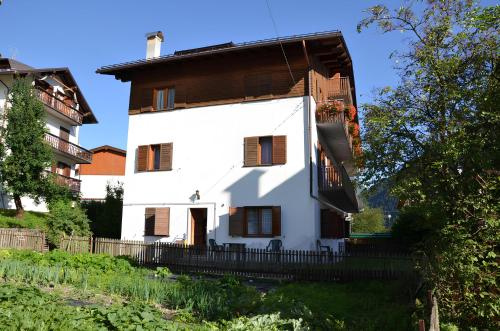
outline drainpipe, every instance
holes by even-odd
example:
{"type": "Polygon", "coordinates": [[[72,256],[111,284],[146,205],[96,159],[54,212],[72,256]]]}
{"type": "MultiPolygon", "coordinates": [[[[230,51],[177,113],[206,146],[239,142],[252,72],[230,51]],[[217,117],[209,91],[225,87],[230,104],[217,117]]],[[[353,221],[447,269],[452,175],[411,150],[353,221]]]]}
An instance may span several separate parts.
{"type": "Polygon", "coordinates": [[[309,189],[310,197],[315,200],[325,205],[341,214],[343,217],[347,217],[347,213],[325,200],[318,196],[314,195],[313,188],[313,165],[312,156],[313,152],[312,147],[312,131],[311,111],[311,96],[312,98],[311,89],[311,70],[312,68],[309,61],[306,48],[305,42],[303,39],[302,43],[305,57],[308,64],[308,93],[307,97],[308,123],[308,139],[309,161],[309,189]]]}

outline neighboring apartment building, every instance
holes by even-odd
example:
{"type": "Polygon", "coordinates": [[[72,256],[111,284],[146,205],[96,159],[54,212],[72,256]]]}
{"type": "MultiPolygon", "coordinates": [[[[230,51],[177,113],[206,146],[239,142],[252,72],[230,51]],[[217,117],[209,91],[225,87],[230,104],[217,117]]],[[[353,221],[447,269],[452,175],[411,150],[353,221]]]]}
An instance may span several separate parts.
{"type": "MultiPolygon", "coordinates": [[[[68,68],[45,68],[37,69],[12,59],[0,58],[0,113],[2,120],[7,104],[7,97],[13,82],[16,76],[26,76],[32,79],[36,95],[45,106],[46,114],[46,124],[48,131],[45,137],[46,141],[53,147],[54,157],[52,167],[46,171],[57,174],[56,179],[59,184],[68,186],[74,194],[80,193],[80,181],[76,176],[75,171],[78,164],[92,163],[92,153],[79,145],[79,133],[81,125],[97,123],[97,120],[68,68]]],[[[23,206],[26,210],[47,211],[45,203],[36,204],[30,198],[22,197],[23,206]]],[[[13,199],[0,188],[0,208],[15,208],[13,199]]]]}
{"type": "Polygon", "coordinates": [[[160,58],[161,32],[147,34],[147,59],[103,67],[96,71],[131,83],[126,171],[122,232],[122,239],[179,242],[204,246],[210,238],[221,244],[261,248],[266,247],[271,239],[281,239],[284,249],[316,249],[317,239],[336,250],[348,231],[347,215],[358,210],[354,189],[349,177],[354,174],[353,151],[359,149],[359,134],[352,62],[341,32],[329,32],[236,44],[229,43],[181,51],[160,58]]]}
{"type": "Polygon", "coordinates": [[[106,196],[106,186],[109,185],[116,187],[123,184],[125,173],[126,151],[118,148],[107,145],[104,145],[90,150],[93,154],[93,159],[91,164],[81,164],[78,170],[81,183],[81,198],[84,200],[104,200],[106,196]]]}

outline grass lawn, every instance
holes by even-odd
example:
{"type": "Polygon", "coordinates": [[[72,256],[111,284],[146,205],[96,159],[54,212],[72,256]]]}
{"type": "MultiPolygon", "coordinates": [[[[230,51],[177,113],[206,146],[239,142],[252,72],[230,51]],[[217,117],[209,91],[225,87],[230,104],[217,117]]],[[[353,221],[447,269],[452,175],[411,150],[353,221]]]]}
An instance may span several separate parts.
{"type": "Polygon", "coordinates": [[[15,216],[16,210],[0,209],[0,228],[24,228],[39,229],[46,230],[46,224],[47,214],[38,212],[25,211],[23,219],[17,219],[15,216]]]}
{"type": "Polygon", "coordinates": [[[10,250],[0,250],[0,324],[6,330],[63,330],[67,329],[92,330],[327,330],[411,330],[411,310],[408,306],[403,284],[399,282],[362,282],[346,284],[320,283],[269,283],[263,292],[258,282],[244,283],[233,277],[216,278],[171,275],[167,268],[152,270],[135,267],[126,258],[115,258],[105,255],[76,254],[72,255],[59,251],[44,253],[10,250]]]}
{"type": "MultiPolygon", "coordinates": [[[[274,301],[279,305],[292,303],[304,310],[303,316],[311,315],[309,324],[315,329],[338,330],[413,330],[411,318],[412,311],[410,307],[404,283],[397,281],[387,282],[372,281],[368,282],[354,282],[345,284],[331,283],[292,283],[280,286],[273,292],[269,294],[265,301],[268,305],[274,301]]],[[[284,316],[288,315],[284,311],[284,316]]]]}

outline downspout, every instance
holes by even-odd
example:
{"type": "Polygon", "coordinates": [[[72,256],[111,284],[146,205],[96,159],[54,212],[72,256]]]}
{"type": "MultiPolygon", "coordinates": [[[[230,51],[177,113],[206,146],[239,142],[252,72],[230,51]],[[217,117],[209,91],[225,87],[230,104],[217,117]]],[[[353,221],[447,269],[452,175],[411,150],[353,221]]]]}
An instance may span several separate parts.
{"type": "MultiPolygon", "coordinates": [[[[2,202],[2,208],[5,209],[6,209],[4,198],[4,192],[3,187],[2,185],[2,189],[0,192],[0,198],[2,202]]],[[[2,120],[0,124],[0,127],[3,128],[5,122],[6,112],[6,108],[4,105],[4,110],[2,113],[2,120]]],[[[5,105],[7,102],[7,98],[10,93],[10,90],[8,86],[0,79],[0,83],[5,86],[7,92],[6,94],[6,98],[5,105]]],[[[0,134],[0,142],[2,142],[2,137],[0,134]]],[[[0,173],[0,177],[1,179],[1,175],[0,173]]],[[[1,129],[0,131],[1,133],[1,129]]]]}
{"type": "Polygon", "coordinates": [[[309,189],[310,197],[315,200],[323,204],[336,211],[345,217],[348,215],[344,211],[325,200],[318,196],[314,195],[313,188],[313,165],[312,156],[313,152],[312,147],[312,131],[311,110],[311,99],[312,95],[311,90],[311,71],[312,67],[311,67],[306,47],[305,40],[302,40],[302,44],[304,53],[308,66],[308,93],[307,97],[308,123],[308,139],[309,161],[309,189]]]}

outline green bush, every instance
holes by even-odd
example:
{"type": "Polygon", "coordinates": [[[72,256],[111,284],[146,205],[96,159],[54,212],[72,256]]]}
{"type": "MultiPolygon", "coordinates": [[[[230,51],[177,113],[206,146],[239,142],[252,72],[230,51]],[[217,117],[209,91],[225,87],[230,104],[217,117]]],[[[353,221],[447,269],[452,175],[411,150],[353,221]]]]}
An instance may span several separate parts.
{"type": "Polygon", "coordinates": [[[91,231],[98,237],[111,238],[115,238],[119,239],[121,234],[122,209],[123,207],[123,187],[121,183],[116,186],[106,185],[106,196],[105,201],[83,201],[82,206],[85,210],[90,222],[91,231]]]}
{"type": "Polygon", "coordinates": [[[59,200],[49,204],[49,215],[47,221],[48,232],[47,233],[47,238],[50,243],[57,245],[62,234],[63,235],[87,236],[91,234],[89,225],[89,221],[85,213],[78,203],[66,200],[59,200]]]}
{"type": "Polygon", "coordinates": [[[367,207],[361,212],[353,215],[353,224],[352,231],[359,233],[374,233],[387,232],[387,228],[384,226],[384,219],[383,210],[380,208],[371,208],[367,207]]]}

